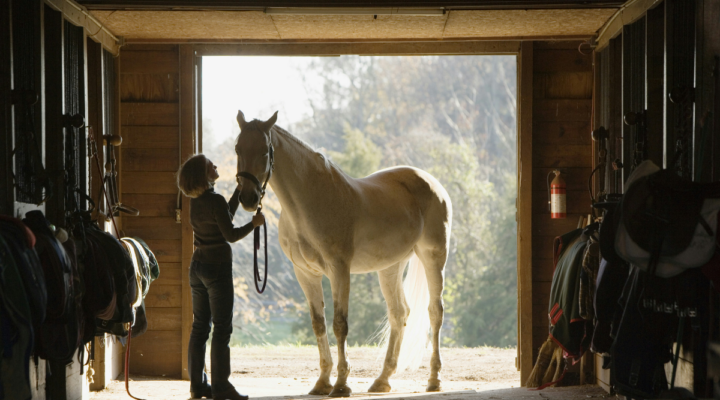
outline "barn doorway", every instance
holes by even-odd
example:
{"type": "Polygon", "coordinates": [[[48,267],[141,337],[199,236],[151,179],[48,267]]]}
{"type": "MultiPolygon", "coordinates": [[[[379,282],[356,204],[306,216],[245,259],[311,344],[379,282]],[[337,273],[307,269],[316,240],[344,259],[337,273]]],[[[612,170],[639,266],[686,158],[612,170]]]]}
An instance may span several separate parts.
{"type": "MultiPolygon", "coordinates": [[[[239,129],[234,115],[241,109],[248,120],[268,118],[279,110],[278,125],[326,155],[353,177],[363,177],[381,168],[399,165],[413,165],[429,172],[439,179],[451,196],[454,208],[452,250],[446,269],[445,303],[446,311],[442,333],[444,389],[494,389],[520,385],[515,359],[517,344],[517,231],[515,218],[517,189],[517,56],[363,56],[346,55],[333,57],[252,57],[202,56],[199,64],[201,139],[199,149],[219,166],[220,177],[215,190],[229,197],[235,187],[235,162],[234,145],[239,129]]],[[[281,208],[271,189],[263,202],[268,224],[268,255],[271,268],[268,292],[258,296],[252,282],[252,242],[248,238],[233,246],[236,295],[232,355],[232,380],[241,384],[247,379],[288,378],[311,387],[317,377],[318,355],[305,300],[289,262],[280,249],[277,238],[277,223],[281,208]],[[262,360],[263,370],[253,368],[253,360],[262,360]]],[[[383,353],[373,335],[385,316],[385,306],[375,273],[352,276],[348,344],[356,390],[365,390],[380,371],[383,353]]],[[[419,370],[395,375],[407,391],[422,390],[427,379],[428,361],[419,370]]],[[[324,279],[326,319],[332,325],[332,302],[328,279],[324,279]]],[[[251,215],[241,210],[236,213],[236,223],[245,224],[251,215]]],[[[332,346],[334,338],[328,329],[332,346]]]]}

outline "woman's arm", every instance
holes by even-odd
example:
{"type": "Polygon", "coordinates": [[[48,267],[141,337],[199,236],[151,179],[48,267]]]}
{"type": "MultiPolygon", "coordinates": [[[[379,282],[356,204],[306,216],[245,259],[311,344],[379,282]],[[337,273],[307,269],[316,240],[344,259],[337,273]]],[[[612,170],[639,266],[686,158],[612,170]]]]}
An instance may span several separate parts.
{"type": "MultiPolygon", "coordinates": [[[[232,221],[234,213],[237,209],[238,205],[238,201],[235,201],[235,206],[234,210],[231,209],[231,205],[227,203],[222,195],[218,195],[216,200],[213,204],[213,212],[219,228],[224,238],[229,242],[235,242],[243,238],[253,231],[254,227],[253,223],[251,222],[240,227],[235,227],[232,221]]],[[[236,190],[231,201],[238,197],[236,190]]]]}
{"type": "Polygon", "coordinates": [[[231,217],[231,219],[235,217],[234,216],[239,206],[239,195],[240,193],[239,188],[236,187],[236,188],[232,195],[228,204],[229,209],[231,217]]]}

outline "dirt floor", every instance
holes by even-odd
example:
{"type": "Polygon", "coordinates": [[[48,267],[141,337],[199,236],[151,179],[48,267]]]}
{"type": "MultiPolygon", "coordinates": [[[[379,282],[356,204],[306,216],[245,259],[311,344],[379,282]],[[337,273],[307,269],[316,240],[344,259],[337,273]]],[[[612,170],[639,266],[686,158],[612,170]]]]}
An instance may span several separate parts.
{"type": "MultiPolygon", "coordinates": [[[[454,400],[459,399],[576,399],[605,398],[609,396],[600,388],[591,386],[564,388],[549,388],[542,391],[530,391],[520,387],[519,374],[515,367],[516,350],[491,348],[442,348],[443,365],[442,376],[444,392],[432,394],[424,393],[429,371],[429,351],[425,355],[422,366],[416,371],[396,374],[390,382],[393,388],[391,393],[383,395],[365,393],[382,368],[382,355],[379,348],[365,347],[349,348],[351,367],[349,385],[353,390],[353,398],[368,398],[381,397],[391,399],[414,397],[454,400]]],[[[274,346],[264,347],[232,348],[232,372],[231,381],[240,392],[254,398],[273,399],[321,399],[321,396],[308,396],[307,392],[312,388],[318,376],[318,353],[316,347],[274,346]]],[[[133,396],[145,399],[186,399],[189,393],[189,382],[131,375],[130,389],[133,396]]],[[[93,392],[90,398],[114,400],[127,399],[123,381],[113,381],[109,388],[99,392],[93,392]]],[[[338,361],[335,352],[333,360],[338,361]]]]}

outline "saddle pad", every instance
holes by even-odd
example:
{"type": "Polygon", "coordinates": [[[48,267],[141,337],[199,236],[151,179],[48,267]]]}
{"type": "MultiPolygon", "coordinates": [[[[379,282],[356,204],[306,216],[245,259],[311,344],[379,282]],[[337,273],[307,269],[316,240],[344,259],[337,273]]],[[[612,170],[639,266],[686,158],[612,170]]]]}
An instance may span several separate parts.
{"type": "MultiPolygon", "coordinates": [[[[680,253],[671,257],[665,256],[660,256],[656,271],[656,275],[663,278],[669,278],[677,275],[689,268],[699,267],[707,263],[716,251],[716,239],[718,223],[718,211],[720,211],[720,199],[705,199],[701,211],[701,216],[711,228],[713,234],[709,235],[701,224],[697,224],[691,241],[688,247],[680,253]]],[[[651,256],[649,252],[641,248],[629,235],[622,219],[618,226],[615,239],[615,250],[620,257],[638,266],[641,270],[646,271],[651,256]]]]}

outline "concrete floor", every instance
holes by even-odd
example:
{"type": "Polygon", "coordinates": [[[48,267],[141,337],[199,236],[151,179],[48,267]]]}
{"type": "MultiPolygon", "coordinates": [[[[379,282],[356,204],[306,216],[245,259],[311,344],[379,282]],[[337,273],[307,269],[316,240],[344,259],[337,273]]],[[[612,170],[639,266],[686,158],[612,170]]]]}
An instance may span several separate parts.
{"type": "MultiPolygon", "coordinates": [[[[427,393],[422,391],[421,382],[407,381],[393,381],[393,392],[386,394],[371,394],[357,391],[352,395],[353,400],[368,399],[390,399],[401,400],[413,398],[420,400],[497,400],[501,399],[516,400],[540,400],[544,399],[563,400],[616,398],[597,386],[582,386],[555,388],[547,388],[541,391],[533,391],[520,387],[513,388],[501,387],[489,383],[478,386],[478,382],[449,382],[445,386],[445,392],[427,393]]],[[[311,396],[306,394],[311,386],[309,380],[284,378],[231,378],[231,382],[236,386],[241,393],[249,395],[252,399],[275,400],[295,400],[305,399],[320,400],[326,398],[319,396],[311,396]]],[[[133,396],[148,400],[158,399],[169,400],[187,399],[189,392],[189,382],[169,379],[161,380],[155,377],[131,376],[130,391],[133,396]]],[[[124,381],[112,381],[108,388],[102,391],[91,393],[91,398],[101,400],[128,400],[124,381]]],[[[370,383],[368,379],[358,378],[349,382],[351,387],[364,391],[370,383]]]]}

